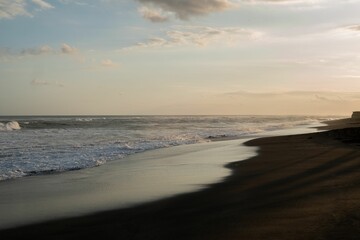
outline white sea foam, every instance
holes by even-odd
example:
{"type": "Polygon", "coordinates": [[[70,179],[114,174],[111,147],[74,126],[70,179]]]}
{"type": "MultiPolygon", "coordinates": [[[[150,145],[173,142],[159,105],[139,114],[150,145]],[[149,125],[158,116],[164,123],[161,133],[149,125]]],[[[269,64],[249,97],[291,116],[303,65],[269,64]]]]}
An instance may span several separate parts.
{"type": "Polygon", "coordinates": [[[0,121],[0,131],[5,131],[20,130],[21,128],[18,122],[16,121],[10,121],[12,122],[2,123],[0,121]]]}
{"type": "Polygon", "coordinates": [[[76,121],[83,122],[90,122],[94,120],[91,118],[76,118],[76,121]]]}

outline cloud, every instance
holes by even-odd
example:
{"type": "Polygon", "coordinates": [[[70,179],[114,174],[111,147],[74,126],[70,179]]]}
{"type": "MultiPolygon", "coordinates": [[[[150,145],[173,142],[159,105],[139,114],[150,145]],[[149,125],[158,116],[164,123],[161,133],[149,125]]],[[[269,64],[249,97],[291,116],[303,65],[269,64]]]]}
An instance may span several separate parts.
{"type": "Polygon", "coordinates": [[[171,29],[165,32],[165,37],[154,37],[150,38],[146,41],[137,43],[136,45],[125,49],[129,50],[141,48],[172,47],[179,46],[199,46],[203,47],[212,44],[218,43],[232,45],[242,40],[254,40],[260,38],[263,34],[260,32],[252,30],[236,27],[216,27],[194,26],[176,26],[171,29]]]}
{"type": "Polygon", "coordinates": [[[44,0],[0,0],[0,19],[12,19],[18,16],[29,16],[29,17],[33,16],[30,9],[35,6],[42,10],[46,10],[54,8],[54,6],[44,0]]]}
{"type": "Polygon", "coordinates": [[[39,85],[37,86],[42,85],[50,85],[50,83],[42,80],[37,79],[33,79],[31,82],[32,85],[39,85]]]}
{"type": "Polygon", "coordinates": [[[143,16],[143,18],[148,20],[152,22],[164,22],[168,20],[169,20],[169,14],[168,14],[164,12],[160,9],[151,8],[144,6],[138,9],[139,13],[143,16]]]}
{"type": "Polygon", "coordinates": [[[72,47],[69,45],[65,43],[63,43],[61,48],[61,52],[64,54],[73,54],[77,53],[78,50],[76,48],[72,47]]]}
{"type": "Polygon", "coordinates": [[[351,31],[353,31],[360,32],[360,24],[356,24],[358,25],[351,25],[346,27],[346,29],[347,29],[351,31]]]}
{"type": "Polygon", "coordinates": [[[75,60],[79,62],[84,63],[86,60],[85,56],[76,48],[72,46],[68,45],[70,44],[63,43],[60,50],[60,54],[70,56],[75,60]]]}
{"type": "Polygon", "coordinates": [[[40,46],[38,47],[26,48],[19,51],[12,51],[11,49],[7,48],[0,48],[0,61],[6,61],[23,59],[25,57],[33,57],[48,56],[67,55],[71,56],[72,55],[76,57],[81,57],[81,55],[77,53],[80,51],[76,48],[72,47],[69,45],[64,43],[60,48],[52,48],[51,46],[47,45],[40,46]]]}
{"type": "Polygon", "coordinates": [[[113,62],[113,61],[109,59],[104,59],[106,60],[101,61],[101,66],[106,67],[117,67],[118,65],[118,64],[113,62]]]}
{"type": "Polygon", "coordinates": [[[63,87],[65,86],[61,83],[57,81],[55,82],[50,82],[42,80],[40,80],[36,78],[31,81],[31,85],[36,86],[52,86],[63,87]]]}
{"type": "Polygon", "coordinates": [[[32,0],[32,2],[42,9],[51,9],[55,7],[53,6],[52,5],[48,3],[43,0],[32,0]]]}
{"type": "Polygon", "coordinates": [[[340,5],[359,3],[360,1],[358,0],[341,0],[343,1],[335,0],[236,0],[243,5],[257,5],[278,6],[287,7],[288,9],[298,11],[310,11],[314,10],[330,8],[336,5],[340,5]]]}
{"type": "Polygon", "coordinates": [[[324,2],[324,0],[242,0],[242,2],[246,3],[250,3],[254,4],[258,3],[271,4],[292,4],[309,3],[313,3],[313,4],[317,3],[324,2]]]}
{"type": "Polygon", "coordinates": [[[130,50],[140,48],[150,48],[161,47],[165,46],[170,45],[170,42],[167,40],[163,38],[155,37],[151,37],[153,38],[149,38],[147,41],[143,42],[140,42],[138,43],[134,46],[127,48],[126,49],[126,50],[130,50]]]}
{"type": "MultiPolygon", "coordinates": [[[[81,6],[85,6],[89,5],[89,3],[85,1],[79,0],[59,0],[60,3],[65,4],[75,4],[81,6]]],[[[102,0],[103,2],[105,1],[103,0],[102,0]]]]}
{"type": "MultiPolygon", "coordinates": [[[[332,0],[283,0],[238,0],[244,5],[262,5],[273,6],[286,7],[290,10],[299,11],[305,11],[322,9],[327,7],[331,5],[333,2],[332,0]]],[[[340,2],[342,1],[337,1],[336,4],[346,3],[345,2],[347,1],[340,2]]]]}
{"type": "Polygon", "coordinates": [[[17,16],[31,16],[31,15],[26,9],[26,1],[24,0],[0,0],[0,19],[11,19],[17,16]]]}
{"type": "Polygon", "coordinates": [[[331,36],[343,38],[347,38],[358,37],[360,36],[360,24],[353,24],[355,25],[350,25],[342,26],[331,30],[327,33],[331,36]]]}
{"type": "MultiPolygon", "coordinates": [[[[197,1],[191,0],[137,0],[144,6],[150,9],[154,12],[156,10],[168,14],[173,15],[177,18],[183,20],[187,20],[192,17],[205,15],[216,12],[220,12],[231,8],[236,5],[229,0],[195,0],[197,1]]],[[[163,14],[159,16],[164,16],[163,14]]],[[[152,20],[147,18],[145,19],[152,20]]]]}
{"type": "Polygon", "coordinates": [[[113,61],[114,60],[108,59],[104,59],[101,61],[97,61],[96,59],[92,59],[91,62],[91,64],[83,68],[84,70],[95,71],[102,71],[110,69],[115,69],[121,66],[121,64],[113,61]]]}
{"type": "Polygon", "coordinates": [[[37,48],[30,48],[22,50],[20,54],[23,55],[38,55],[54,53],[54,50],[50,47],[47,45],[42,46],[37,48]]]}

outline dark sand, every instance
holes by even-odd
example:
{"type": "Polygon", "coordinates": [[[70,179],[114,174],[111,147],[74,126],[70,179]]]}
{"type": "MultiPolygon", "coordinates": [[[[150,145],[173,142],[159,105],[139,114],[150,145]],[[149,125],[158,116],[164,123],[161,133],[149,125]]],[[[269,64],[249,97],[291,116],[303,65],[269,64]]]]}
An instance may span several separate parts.
{"type": "Polygon", "coordinates": [[[292,240],[321,239],[326,240],[343,239],[360,239],[360,136],[358,125],[349,120],[345,120],[330,123],[331,128],[353,127],[349,129],[310,134],[265,138],[249,141],[248,145],[260,147],[259,155],[249,160],[230,164],[228,167],[233,170],[233,175],[227,178],[224,182],[212,185],[207,189],[196,193],[186,194],[132,208],[106,212],[83,217],[60,220],[13,229],[0,231],[0,239],[131,239],[239,239],[250,240],[257,239],[292,240]]]}

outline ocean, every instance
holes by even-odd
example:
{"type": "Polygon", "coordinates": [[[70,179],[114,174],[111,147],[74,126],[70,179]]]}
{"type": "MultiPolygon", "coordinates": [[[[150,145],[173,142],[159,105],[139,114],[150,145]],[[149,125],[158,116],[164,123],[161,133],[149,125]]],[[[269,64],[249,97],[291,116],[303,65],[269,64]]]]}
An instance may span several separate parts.
{"type": "Polygon", "coordinates": [[[127,156],[150,150],[188,144],[207,142],[218,138],[229,137],[250,137],[257,134],[270,133],[276,130],[295,128],[318,123],[331,117],[301,116],[54,116],[48,117],[37,116],[35,117],[0,117],[0,181],[34,175],[57,173],[95,167],[114,161],[120,161],[127,156]]]}

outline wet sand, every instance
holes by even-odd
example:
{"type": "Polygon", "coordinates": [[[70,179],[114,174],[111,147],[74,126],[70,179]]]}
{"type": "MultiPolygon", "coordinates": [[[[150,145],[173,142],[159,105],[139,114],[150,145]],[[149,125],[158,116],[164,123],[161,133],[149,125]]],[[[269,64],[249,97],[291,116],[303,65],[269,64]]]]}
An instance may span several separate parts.
{"type": "Polygon", "coordinates": [[[349,119],[330,123],[328,128],[338,129],[319,133],[265,138],[248,141],[247,145],[260,147],[259,155],[246,161],[236,162],[227,165],[234,173],[223,182],[212,185],[202,191],[178,196],[126,209],[104,212],[87,216],[59,220],[8,230],[0,231],[1,239],[80,239],[84,238],[115,239],[275,239],[280,240],[303,239],[359,239],[360,233],[360,150],[360,131],[357,124],[349,119]]]}

